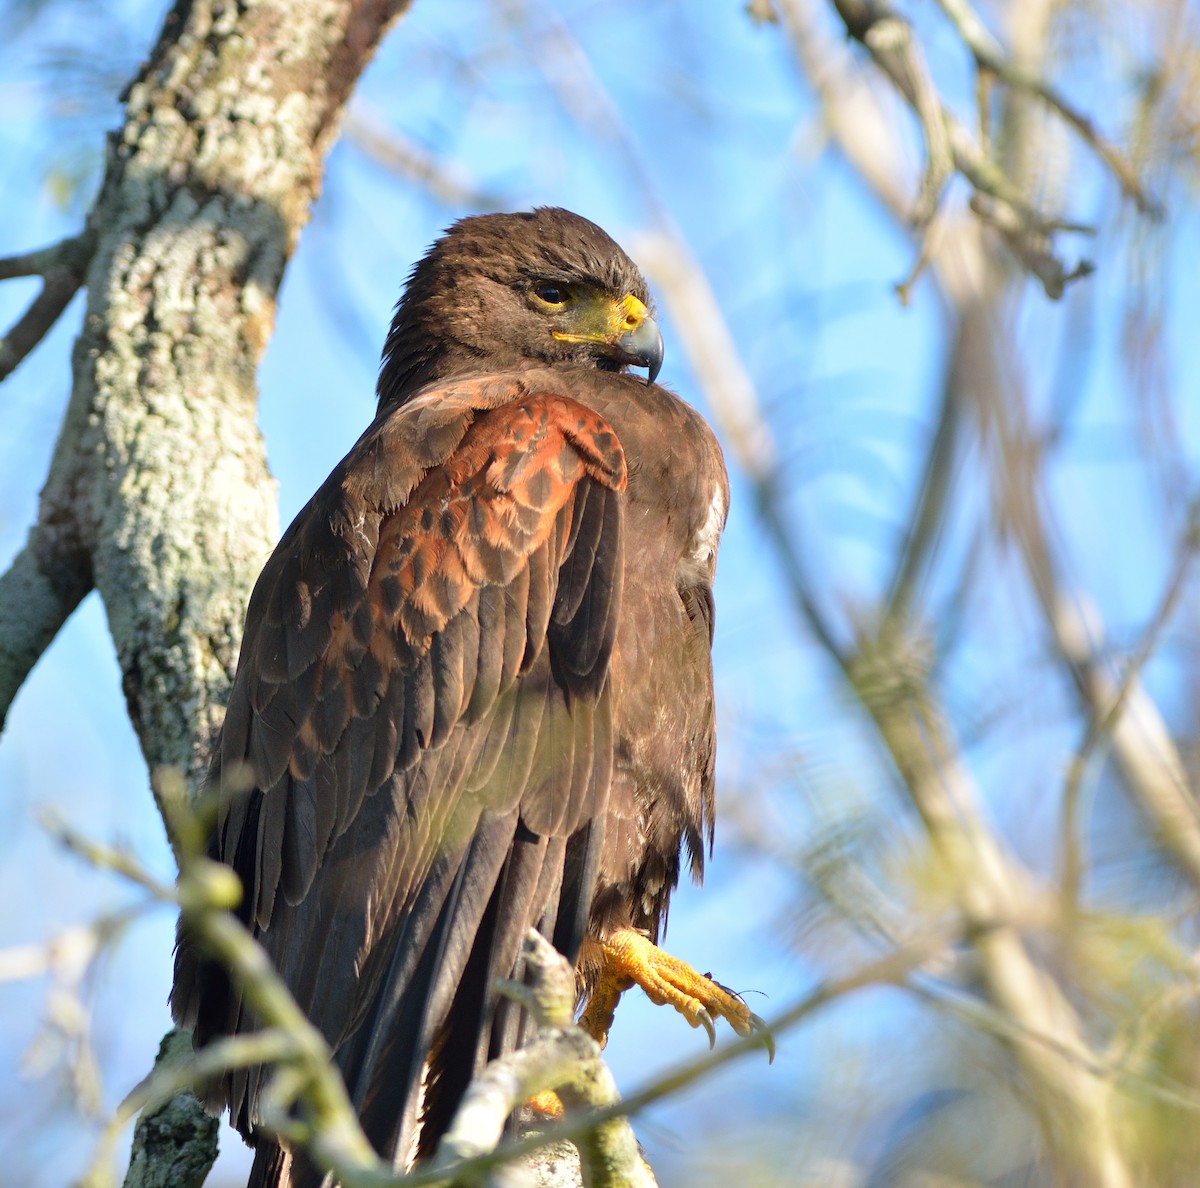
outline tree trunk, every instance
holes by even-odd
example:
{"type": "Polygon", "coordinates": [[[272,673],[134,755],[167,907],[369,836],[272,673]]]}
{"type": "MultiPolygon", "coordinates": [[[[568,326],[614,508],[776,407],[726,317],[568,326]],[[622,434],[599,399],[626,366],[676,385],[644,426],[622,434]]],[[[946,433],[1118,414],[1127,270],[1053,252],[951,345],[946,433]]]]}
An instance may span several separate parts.
{"type": "Polygon", "coordinates": [[[345,102],[385,30],[407,8],[407,0],[245,0],[178,0],[142,72],[129,89],[123,127],[111,137],[105,178],[89,219],[86,314],[73,357],[73,392],[28,545],[0,585],[0,601],[20,612],[20,646],[5,638],[0,710],[5,709],[34,662],[78,603],[94,587],[103,598],[123,677],[128,709],[149,767],[181,769],[196,786],[236,663],[246,598],[278,530],[275,485],[268,472],[256,415],[256,370],[273,328],[277,287],[320,187],[324,157],[336,135],[345,102]]]}
{"type": "MultiPolygon", "coordinates": [[[[279,283],[320,187],[325,156],[337,133],[344,105],[386,29],[408,7],[408,0],[194,0],[178,0],[139,76],[128,89],[123,127],[110,138],[105,175],[84,236],[62,247],[51,264],[40,267],[48,293],[73,274],[51,322],[82,279],[88,292],[83,327],[74,349],[72,394],[27,546],[0,581],[0,721],[27,674],[76,606],[94,588],[101,594],[118,656],[128,710],[152,776],[166,768],[182,772],[193,789],[199,785],[238,655],[244,610],[253,583],[278,533],[276,493],[257,426],[256,371],[272,331],[279,283]]],[[[200,1179],[215,1154],[216,1132],[193,1099],[182,1099],[140,1123],[129,1183],[160,1183],[191,1165],[200,1179]]]]}

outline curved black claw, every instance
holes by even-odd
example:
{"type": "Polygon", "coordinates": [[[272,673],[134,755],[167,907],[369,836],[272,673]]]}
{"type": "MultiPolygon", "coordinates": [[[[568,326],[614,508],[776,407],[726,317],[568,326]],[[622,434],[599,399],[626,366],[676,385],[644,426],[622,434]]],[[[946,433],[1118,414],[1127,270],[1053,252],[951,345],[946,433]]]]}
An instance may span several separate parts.
{"type": "Polygon", "coordinates": [[[761,1041],[767,1052],[769,1064],[773,1063],[776,1051],[773,1034],[769,1026],[764,1019],[757,1015],[752,1013],[750,1019],[752,1032],[760,1036],[761,1041]]]}
{"type": "Polygon", "coordinates": [[[707,1033],[710,1049],[715,1048],[716,1036],[715,1025],[709,1012],[706,1008],[701,1007],[697,1015],[698,1021],[707,1033]]]}

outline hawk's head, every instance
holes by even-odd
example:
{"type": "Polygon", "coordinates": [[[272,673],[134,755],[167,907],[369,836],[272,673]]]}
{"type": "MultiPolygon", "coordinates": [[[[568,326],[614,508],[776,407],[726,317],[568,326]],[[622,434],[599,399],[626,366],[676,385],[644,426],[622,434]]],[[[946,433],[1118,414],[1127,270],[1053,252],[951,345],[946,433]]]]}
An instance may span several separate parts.
{"type": "Polygon", "coordinates": [[[424,384],[458,374],[478,374],[523,366],[570,363],[612,370],[645,365],[652,383],[662,362],[662,340],[649,308],[647,283],[631,260],[603,230],[584,218],[559,208],[540,208],[530,213],[478,215],[455,223],[415,267],[396,311],[385,346],[377,390],[381,407],[401,402],[424,384]]]}

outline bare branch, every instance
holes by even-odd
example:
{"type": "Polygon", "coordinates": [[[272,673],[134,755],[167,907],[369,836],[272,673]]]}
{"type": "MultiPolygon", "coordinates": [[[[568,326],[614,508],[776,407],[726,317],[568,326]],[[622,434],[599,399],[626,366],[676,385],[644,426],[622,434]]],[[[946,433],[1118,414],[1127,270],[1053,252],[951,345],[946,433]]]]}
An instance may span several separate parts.
{"type": "MultiPolygon", "coordinates": [[[[1028,271],[1039,279],[1047,296],[1054,301],[1061,298],[1068,284],[1091,274],[1096,268],[1091,261],[1081,260],[1069,270],[1054,253],[1050,231],[1031,225],[1021,212],[1007,202],[976,193],[971,200],[971,208],[977,215],[1001,234],[1012,253],[1028,271]]],[[[1087,229],[1076,226],[1073,230],[1082,231],[1087,229]]]]}
{"type": "Polygon", "coordinates": [[[1109,167],[1124,191],[1136,204],[1142,213],[1158,219],[1164,214],[1161,204],[1145,190],[1131,165],[1114,145],[1097,130],[1091,120],[1050,84],[1009,59],[967,0],[937,0],[982,69],[1000,78],[1011,87],[1035,95],[1056,111],[1109,167]]]}
{"type": "Polygon", "coordinates": [[[0,579],[0,726],[2,730],[13,699],[33,667],[90,588],[91,583],[84,564],[63,558],[48,530],[37,524],[31,529],[28,542],[0,579]]]}
{"type": "Polygon", "coordinates": [[[379,165],[427,191],[434,198],[447,206],[480,210],[494,210],[505,206],[502,196],[480,188],[451,164],[438,158],[427,149],[388,126],[381,113],[363,100],[355,100],[348,109],[344,123],[344,132],[347,138],[379,165]]]}
{"type": "MultiPolygon", "coordinates": [[[[1117,700],[1118,683],[1103,661],[1106,647],[1105,628],[1089,594],[1077,586],[1070,588],[1063,578],[1052,543],[1060,537],[1044,492],[1040,468],[1041,455],[1028,428],[1021,380],[1012,374],[995,338],[990,307],[985,301],[963,298],[959,330],[961,349],[969,349],[982,438],[999,452],[993,496],[996,520],[1012,532],[1050,637],[1090,714],[1103,717],[1117,700]]],[[[1110,736],[1118,771],[1128,789],[1155,829],[1168,855],[1193,883],[1200,886],[1200,818],[1181,757],[1161,714],[1135,675],[1123,699],[1123,710],[1111,725],[1110,736]]]]}
{"type": "Polygon", "coordinates": [[[819,642],[841,668],[846,658],[824,611],[817,604],[801,557],[790,544],[790,529],[780,501],[774,439],[762,413],[755,386],[742,361],[720,305],[699,263],[694,259],[681,235],[672,230],[639,238],[634,248],[668,309],[695,378],[722,433],[722,438],[751,482],[755,495],[755,510],[776,548],[794,604],[819,642]]]}
{"type": "MultiPolygon", "coordinates": [[[[1080,855],[1078,812],[1081,785],[1093,756],[1118,725],[1129,704],[1130,698],[1140,692],[1140,674],[1157,647],[1168,624],[1173,616],[1183,592],[1187,575],[1200,543],[1197,534],[1200,530],[1197,509],[1193,509],[1184,538],[1177,549],[1173,568],[1134,654],[1127,664],[1110,700],[1105,703],[1093,702],[1083,738],[1071,763],[1063,796],[1062,825],[1063,875],[1064,893],[1070,903],[1077,902],[1083,870],[1080,855]]],[[[1190,847],[1185,844],[1181,849],[1181,857],[1191,865],[1195,858],[1190,847]]],[[[1168,838],[1162,838],[1167,847],[1180,844],[1168,838]]],[[[1184,838],[1188,832],[1185,822],[1184,838]]]]}
{"type": "Polygon", "coordinates": [[[996,925],[1030,897],[1024,873],[1000,848],[982,820],[979,793],[948,739],[946,727],[919,685],[897,690],[894,673],[908,671],[891,650],[902,636],[889,632],[884,655],[849,657],[836,643],[815,604],[774,486],[770,452],[749,443],[771,441],[732,341],[712,332],[724,322],[700,270],[665,236],[648,251],[639,250],[667,303],[703,302],[703,308],[672,308],[678,326],[705,326],[705,346],[684,340],[708,399],[755,488],[760,513],[787,572],[794,599],[832,656],[838,661],[871,715],[957,888],[957,902],[974,936],[991,992],[998,1006],[1031,1031],[1057,1036],[1078,1058],[1067,1061],[1040,1048],[1018,1047],[1016,1054],[1039,1099],[1062,1113],[1052,1138],[1080,1134],[1085,1151],[1077,1154],[1097,1184],[1120,1188],[1129,1183],[1112,1128],[1107,1089],[1086,1071],[1094,1061],[1086,1046],[1078,1019],[1052,978],[1037,969],[1014,927],[996,925]]]}
{"type": "MultiPolygon", "coordinates": [[[[571,1023],[575,999],[575,976],[570,964],[535,930],[531,930],[524,945],[526,984],[511,988],[523,1004],[530,1008],[540,1033],[531,1045],[489,1064],[467,1090],[452,1124],[441,1141],[430,1171],[448,1170],[460,1162],[496,1151],[507,1118],[540,1091],[555,1088],[569,1110],[594,1110],[620,1103],[616,1085],[593,1039],[571,1023]]],[[[655,1180],[641,1158],[636,1140],[625,1116],[617,1115],[593,1126],[577,1137],[583,1183],[589,1188],[653,1188],[655,1180]]],[[[556,1141],[559,1137],[557,1125],[547,1132],[556,1141]]]]}
{"type": "MultiPolygon", "coordinates": [[[[900,985],[909,973],[942,954],[953,937],[944,932],[912,938],[904,947],[866,964],[844,976],[827,979],[768,1022],[768,1032],[752,1032],[682,1064],[660,1076],[641,1089],[613,1104],[565,1120],[554,1127],[553,1138],[577,1142],[590,1130],[618,1117],[630,1117],[750,1052],[762,1049],[770,1036],[778,1036],[795,1027],[828,1006],[870,986],[900,985]]],[[[505,1144],[487,1159],[508,1161],[524,1157],[550,1142],[550,1136],[544,1133],[532,1135],[505,1144]]],[[[425,1188],[434,1181],[420,1173],[405,1180],[405,1188],[425,1188]]],[[[474,1163],[461,1165],[460,1175],[474,1170],[474,1163]]]]}
{"type": "Polygon", "coordinates": [[[94,237],[86,232],[52,246],[21,255],[0,259],[0,280],[37,275],[43,276],[43,288],[24,313],[0,341],[0,383],[4,380],[37,345],[57,320],[82,284],[87,265],[94,249],[94,237]]]}
{"type": "Polygon", "coordinates": [[[1029,1042],[1014,1042],[1013,1054],[1039,1104],[1049,1144],[1069,1166],[1081,1169],[1088,1183],[1109,1188],[1125,1188],[1133,1183],[1117,1143],[1110,1087],[1089,1071],[1095,1063],[1072,1005],[1049,974],[1036,967],[1016,927],[1009,920],[1030,897],[1021,868],[1001,848],[982,819],[979,794],[950,737],[948,727],[924,689],[899,689],[886,675],[896,667],[886,654],[873,658],[868,652],[856,666],[854,687],[873,718],[945,867],[978,958],[988,995],[999,1011],[1024,1031],[1054,1037],[1057,1051],[1029,1042]]]}
{"type": "Polygon", "coordinates": [[[900,141],[885,110],[881,84],[877,84],[875,73],[869,74],[845,48],[844,44],[827,35],[817,16],[815,6],[807,0],[782,0],[780,11],[785,30],[810,85],[817,91],[824,123],[837,148],[869,190],[897,224],[908,229],[910,206],[905,162],[900,149],[900,141]]]}
{"type": "Polygon", "coordinates": [[[943,384],[937,425],[923,469],[919,492],[909,517],[909,524],[890,585],[884,617],[884,623],[901,623],[908,615],[915,587],[923,565],[930,551],[934,547],[943,527],[947,501],[952,488],[953,468],[957,456],[961,409],[952,362],[948,362],[943,384]]]}
{"type": "Polygon", "coordinates": [[[923,227],[932,220],[940,204],[943,191],[955,168],[945,115],[939,96],[923,56],[915,51],[912,30],[906,21],[891,16],[872,23],[864,32],[863,41],[876,59],[894,61],[904,74],[907,84],[904,90],[921,125],[926,147],[926,162],[920,191],[911,219],[914,226],[923,227]]]}
{"type": "Polygon", "coordinates": [[[1044,257],[1052,256],[1052,236],[1056,231],[1072,229],[1037,212],[997,166],[983,152],[955,116],[930,94],[928,71],[917,40],[908,22],[880,0],[834,0],[834,5],[850,36],[862,44],[916,114],[924,132],[928,162],[927,173],[936,169],[948,143],[955,168],[969,181],[976,191],[990,200],[989,209],[1006,230],[1006,240],[1018,247],[1017,256],[1028,267],[1033,260],[1041,264],[1037,274],[1051,298],[1059,297],[1065,284],[1086,272],[1077,267],[1070,270],[1056,260],[1057,268],[1051,268],[1044,257]]]}
{"type": "Polygon", "coordinates": [[[58,319],[82,284],[81,278],[63,269],[57,269],[47,274],[41,291],[24,313],[0,341],[0,381],[6,378],[33,350],[58,319]]]}
{"type": "Polygon", "coordinates": [[[52,245],[25,253],[0,258],[0,280],[32,276],[47,276],[54,272],[65,269],[80,276],[84,273],[94,251],[95,237],[89,230],[76,236],[70,237],[52,245]]]}

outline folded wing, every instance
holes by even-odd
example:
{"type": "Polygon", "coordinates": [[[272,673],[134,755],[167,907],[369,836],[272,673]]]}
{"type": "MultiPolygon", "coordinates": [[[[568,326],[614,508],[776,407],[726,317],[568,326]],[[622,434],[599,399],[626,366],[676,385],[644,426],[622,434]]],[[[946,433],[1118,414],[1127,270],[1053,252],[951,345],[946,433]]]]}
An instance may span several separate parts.
{"type": "MultiPolygon", "coordinates": [[[[526,927],[539,924],[572,959],[582,936],[595,877],[613,759],[609,665],[620,607],[625,456],[609,424],[569,396],[518,376],[447,383],[378,418],[294,521],[265,568],[250,602],[241,656],[212,774],[222,800],[212,853],[235,869],[245,887],[241,914],[271,954],[301,1006],[331,1041],[373,1141],[389,1154],[411,1142],[420,1110],[427,1142],[465,1086],[440,1075],[439,1066],[464,1067],[448,1055],[473,1049],[476,1065],[518,1041],[518,1022],[493,1002],[491,982],[511,973],[526,927]],[[430,1053],[423,1103],[417,1091],[430,1053]]],[[[180,935],[173,1008],[201,1042],[257,1025],[235,988],[180,935]]],[[[246,1135],[253,1130],[262,1070],[234,1073],[214,1093],[246,1135]]]]}

